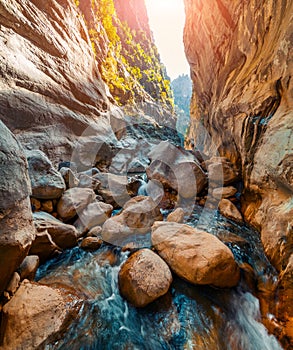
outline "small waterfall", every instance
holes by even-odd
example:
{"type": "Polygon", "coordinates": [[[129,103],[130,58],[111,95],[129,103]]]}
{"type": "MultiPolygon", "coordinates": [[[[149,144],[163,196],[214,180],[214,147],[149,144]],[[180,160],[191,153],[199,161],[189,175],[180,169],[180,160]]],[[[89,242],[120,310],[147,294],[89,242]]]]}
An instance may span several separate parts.
{"type": "Polygon", "coordinates": [[[258,299],[248,292],[245,293],[241,292],[232,298],[231,303],[232,311],[234,311],[234,320],[227,323],[227,333],[229,335],[230,350],[238,349],[253,350],[259,349],[266,350],[282,350],[282,348],[274,336],[268,334],[267,330],[261,322],[261,317],[258,299]],[[240,327],[235,327],[235,323],[239,326],[240,327]]]}
{"type": "Polygon", "coordinates": [[[140,180],[141,184],[141,185],[138,190],[138,195],[148,196],[147,195],[147,189],[146,191],[147,186],[147,182],[143,180],[140,180]]]}

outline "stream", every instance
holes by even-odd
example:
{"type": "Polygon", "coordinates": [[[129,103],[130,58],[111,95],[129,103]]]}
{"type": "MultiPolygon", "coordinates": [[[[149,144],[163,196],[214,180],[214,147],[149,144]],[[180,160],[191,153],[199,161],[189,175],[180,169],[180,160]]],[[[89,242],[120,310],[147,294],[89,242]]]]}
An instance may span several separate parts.
{"type": "MultiPolygon", "coordinates": [[[[118,285],[118,273],[121,265],[127,258],[129,252],[122,252],[120,248],[104,244],[98,251],[92,253],[86,252],[77,247],[48,262],[40,267],[36,279],[42,283],[62,285],[73,289],[83,296],[82,305],[77,316],[70,324],[65,334],[50,343],[43,344],[45,349],[82,350],[144,350],[190,349],[203,350],[275,350],[282,349],[274,336],[269,335],[261,320],[259,301],[253,294],[243,278],[237,288],[229,289],[217,289],[207,286],[194,286],[174,276],[174,280],[168,293],[145,308],[139,309],[132,306],[120,296],[118,285]]],[[[217,236],[230,247],[238,263],[248,263],[253,267],[257,279],[267,283],[274,283],[277,275],[265,256],[258,235],[249,226],[237,224],[220,216],[217,212],[207,209],[203,215],[201,207],[196,206],[187,223],[192,226],[198,226],[217,236]]],[[[150,236],[145,234],[143,246],[150,247],[150,236]]]]}

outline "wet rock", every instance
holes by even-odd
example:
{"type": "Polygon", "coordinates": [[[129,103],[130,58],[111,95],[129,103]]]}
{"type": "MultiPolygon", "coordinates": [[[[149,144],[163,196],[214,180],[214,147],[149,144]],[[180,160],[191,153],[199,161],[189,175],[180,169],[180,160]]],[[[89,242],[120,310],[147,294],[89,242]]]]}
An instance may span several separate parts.
{"type": "Polygon", "coordinates": [[[227,159],[223,157],[214,157],[207,161],[206,162],[208,173],[209,181],[212,183],[226,186],[234,182],[238,179],[238,173],[236,169],[231,162],[227,159]]]}
{"type": "Polygon", "coordinates": [[[82,211],[82,212],[79,216],[78,220],[74,223],[75,227],[83,234],[85,233],[89,230],[97,226],[103,225],[106,220],[110,217],[113,210],[113,207],[109,204],[103,203],[105,202],[95,202],[90,204],[82,211]]]}
{"type": "Polygon", "coordinates": [[[102,251],[100,254],[98,251],[98,253],[94,258],[98,263],[102,267],[107,265],[114,266],[117,262],[118,259],[116,254],[111,250],[109,249],[110,250],[102,251]]]}
{"type": "Polygon", "coordinates": [[[124,252],[128,251],[132,252],[138,250],[139,248],[139,244],[138,244],[134,242],[128,242],[130,243],[126,243],[122,248],[121,251],[124,252]]]}
{"type": "Polygon", "coordinates": [[[65,329],[66,325],[66,321],[69,315],[73,313],[74,308],[72,296],[66,295],[66,292],[46,286],[31,283],[25,280],[11,300],[3,307],[3,349],[36,349],[49,337],[65,329]]]}
{"type": "Polygon", "coordinates": [[[136,252],[129,257],[127,261],[123,264],[119,273],[119,287],[122,295],[136,307],[144,307],[161,296],[167,293],[172,282],[172,274],[167,264],[157,255],[149,249],[143,249],[136,252]]]}
{"type": "Polygon", "coordinates": [[[212,196],[217,199],[223,199],[221,198],[227,199],[234,196],[237,192],[237,190],[236,188],[232,186],[227,186],[229,187],[225,187],[215,188],[212,192],[212,196]]]}
{"type": "Polygon", "coordinates": [[[192,154],[179,147],[175,147],[167,141],[162,141],[161,143],[153,148],[149,155],[152,161],[150,165],[146,170],[148,178],[158,180],[165,187],[173,189],[177,191],[179,195],[185,198],[195,198],[197,194],[203,190],[207,182],[206,176],[196,159],[192,154]]]}
{"type": "Polygon", "coordinates": [[[87,205],[95,200],[95,194],[93,190],[89,188],[80,188],[77,187],[66,190],[60,199],[57,206],[57,210],[58,214],[64,221],[68,221],[81,213],[83,209],[87,207],[87,205]]]}
{"type": "Polygon", "coordinates": [[[76,176],[72,169],[67,167],[61,167],[59,171],[63,178],[67,189],[77,187],[79,184],[79,180],[76,176]]]}
{"type": "Polygon", "coordinates": [[[37,233],[30,249],[29,254],[32,255],[36,255],[40,258],[40,263],[43,263],[49,259],[61,253],[61,249],[54,243],[50,235],[47,231],[43,231],[37,233]]]}
{"type": "Polygon", "coordinates": [[[162,216],[159,209],[154,201],[149,197],[141,196],[137,196],[128,201],[124,206],[123,211],[119,214],[115,216],[108,219],[104,224],[102,228],[102,237],[104,241],[114,244],[121,243],[125,238],[134,234],[144,234],[150,231],[151,227],[155,221],[162,220],[162,216]]]}
{"type": "Polygon", "coordinates": [[[27,254],[35,234],[35,229],[33,225],[30,201],[29,202],[30,184],[27,168],[27,164],[23,149],[15,138],[5,125],[0,120],[0,215],[0,294],[3,292],[13,274],[19,266],[27,254]]]}
{"type": "Polygon", "coordinates": [[[103,242],[102,239],[101,239],[97,237],[87,237],[83,239],[81,244],[80,247],[85,250],[93,251],[99,249],[101,246],[103,242]]]}
{"type": "Polygon", "coordinates": [[[184,210],[180,207],[176,209],[167,216],[167,220],[168,222],[172,222],[183,223],[184,219],[184,210]]]}
{"type": "Polygon", "coordinates": [[[32,280],[34,280],[36,272],[38,268],[39,264],[39,257],[36,255],[30,255],[25,258],[21,264],[18,270],[19,276],[20,274],[20,279],[21,281],[25,279],[32,280]]]}
{"type": "Polygon", "coordinates": [[[33,214],[35,226],[38,232],[47,231],[56,245],[62,249],[66,249],[71,248],[77,245],[78,232],[74,226],[62,223],[62,222],[51,215],[43,212],[39,212],[33,214]]]}
{"type": "Polygon", "coordinates": [[[159,254],[177,275],[191,283],[197,284],[210,285],[223,288],[228,287],[233,287],[237,285],[240,277],[239,268],[235,261],[231,250],[226,246],[216,237],[211,234],[183,224],[164,222],[156,222],[152,229],[152,244],[159,254]]]}
{"type": "Polygon", "coordinates": [[[238,209],[237,208],[230,200],[224,198],[220,200],[218,208],[221,214],[226,217],[233,220],[240,222],[242,222],[243,221],[242,216],[238,209]]]}
{"type": "Polygon", "coordinates": [[[61,175],[58,171],[54,169],[52,163],[48,158],[42,151],[38,150],[33,150],[31,151],[26,151],[26,155],[28,163],[29,169],[29,176],[31,181],[32,191],[32,196],[38,199],[53,199],[61,197],[66,188],[65,183],[61,175]]]}

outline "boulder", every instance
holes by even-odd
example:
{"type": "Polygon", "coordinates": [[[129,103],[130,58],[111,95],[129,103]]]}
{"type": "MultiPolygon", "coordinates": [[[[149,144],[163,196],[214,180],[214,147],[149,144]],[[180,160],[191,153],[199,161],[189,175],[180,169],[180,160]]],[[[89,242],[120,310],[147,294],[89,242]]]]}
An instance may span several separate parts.
{"type": "Polygon", "coordinates": [[[30,151],[26,151],[26,155],[28,163],[29,169],[29,176],[31,181],[32,191],[32,196],[38,199],[53,199],[60,198],[65,190],[66,186],[61,174],[55,169],[54,169],[52,164],[48,157],[40,150],[34,150],[30,151]]]}
{"type": "Polygon", "coordinates": [[[91,228],[87,234],[87,237],[100,237],[102,231],[102,227],[100,226],[96,226],[92,228],[91,228]]]}
{"type": "Polygon", "coordinates": [[[6,288],[6,291],[11,295],[15,294],[16,291],[19,286],[20,280],[20,275],[16,272],[14,272],[14,273],[8,284],[6,288]]]}
{"type": "Polygon", "coordinates": [[[137,234],[144,234],[150,231],[151,227],[155,221],[162,220],[162,215],[159,209],[154,201],[150,197],[142,196],[137,196],[128,201],[124,206],[123,211],[119,214],[108,219],[104,224],[102,228],[102,236],[103,240],[109,243],[113,244],[117,244],[122,242],[126,238],[132,235],[137,234]]]}
{"type": "Polygon", "coordinates": [[[79,183],[79,179],[76,176],[72,169],[67,167],[61,167],[59,171],[63,178],[67,189],[75,187],[77,187],[79,183]]]}
{"type": "Polygon", "coordinates": [[[168,222],[156,222],[152,229],[152,244],[159,254],[166,262],[170,267],[172,271],[182,278],[193,284],[210,285],[217,287],[232,287],[237,285],[240,277],[240,273],[239,268],[230,249],[225,245],[216,237],[211,234],[183,224],[168,222]]]}
{"type": "Polygon", "coordinates": [[[45,230],[46,231],[38,232],[36,235],[29,252],[30,255],[36,255],[40,258],[40,263],[43,263],[49,259],[61,253],[61,249],[54,243],[49,233],[45,230]]]}
{"type": "Polygon", "coordinates": [[[103,224],[110,217],[113,210],[113,207],[109,204],[107,204],[103,202],[95,202],[90,204],[82,211],[82,212],[77,220],[74,224],[77,229],[82,235],[88,231],[96,226],[99,226],[103,224]]]}
{"type": "Polygon", "coordinates": [[[97,237],[87,237],[83,239],[81,244],[80,247],[85,250],[89,250],[92,251],[96,250],[100,248],[103,242],[102,239],[101,239],[97,237]]]}
{"type": "Polygon", "coordinates": [[[95,195],[94,191],[90,188],[79,188],[77,187],[66,190],[58,202],[57,209],[58,214],[65,222],[73,218],[78,214],[80,214],[87,205],[95,200],[95,195]]]}
{"type": "Polygon", "coordinates": [[[1,349],[37,349],[48,337],[60,332],[65,329],[67,320],[71,314],[75,311],[76,306],[73,306],[73,299],[72,295],[66,294],[64,290],[62,291],[50,287],[24,281],[11,300],[3,307],[3,343],[1,349]]]}
{"type": "Polygon", "coordinates": [[[219,203],[218,208],[221,214],[226,217],[235,221],[241,222],[243,219],[241,214],[237,208],[230,200],[226,199],[222,198],[219,203]]]}
{"type": "Polygon", "coordinates": [[[45,200],[47,201],[43,201],[41,204],[41,208],[40,208],[41,210],[46,212],[51,213],[54,211],[54,207],[53,202],[52,200],[45,200]]]}
{"type": "Polygon", "coordinates": [[[212,183],[225,186],[230,184],[238,180],[239,176],[238,172],[235,167],[227,158],[223,157],[214,157],[205,162],[207,167],[209,180],[212,183]]]}
{"type": "Polygon", "coordinates": [[[155,146],[149,154],[152,161],[150,165],[146,170],[148,178],[154,180],[158,180],[165,187],[173,189],[177,191],[179,195],[185,198],[195,198],[197,194],[203,190],[207,182],[207,179],[205,174],[197,160],[191,153],[186,151],[180,147],[176,147],[167,141],[162,141],[160,144],[155,146]]]}
{"type": "Polygon", "coordinates": [[[183,223],[185,214],[183,209],[179,207],[179,208],[176,209],[167,216],[167,220],[168,222],[172,222],[183,223]]]}
{"type": "Polygon", "coordinates": [[[27,162],[22,148],[16,139],[4,124],[0,120],[0,215],[0,294],[3,292],[13,274],[19,266],[27,254],[35,234],[35,229],[33,224],[29,196],[31,190],[30,185],[27,168],[27,162]]]}
{"type": "Polygon", "coordinates": [[[237,193],[237,189],[236,188],[232,186],[227,186],[229,187],[221,187],[213,189],[212,194],[213,197],[217,199],[222,199],[222,198],[226,199],[232,197],[237,193]]]}
{"type": "Polygon", "coordinates": [[[133,253],[122,266],[119,273],[119,286],[121,294],[125,298],[136,307],[144,307],[166,293],[169,289],[172,282],[172,274],[167,264],[155,253],[148,249],[143,249],[133,253]]]}
{"type": "Polygon", "coordinates": [[[123,207],[124,204],[131,198],[128,192],[128,181],[127,176],[123,176],[109,173],[99,173],[94,176],[94,179],[100,180],[101,185],[97,193],[102,196],[105,202],[112,205],[114,208],[118,208],[123,207]]]}
{"type": "Polygon", "coordinates": [[[82,188],[89,188],[93,190],[94,191],[98,191],[100,187],[100,181],[86,174],[81,174],[79,177],[79,184],[78,186],[82,188]]]}
{"type": "Polygon", "coordinates": [[[66,249],[71,248],[77,245],[78,232],[74,226],[62,223],[62,222],[51,215],[43,212],[39,212],[33,214],[35,226],[38,232],[47,231],[56,245],[62,249],[66,249]]]}
{"type": "Polygon", "coordinates": [[[34,280],[36,272],[38,268],[39,264],[39,257],[36,255],[30,255],[25,258],[21,264],[18,270],[19,276],[20,274],[20,279],[21,281],[25,279],[32,280],[34,280]]]}

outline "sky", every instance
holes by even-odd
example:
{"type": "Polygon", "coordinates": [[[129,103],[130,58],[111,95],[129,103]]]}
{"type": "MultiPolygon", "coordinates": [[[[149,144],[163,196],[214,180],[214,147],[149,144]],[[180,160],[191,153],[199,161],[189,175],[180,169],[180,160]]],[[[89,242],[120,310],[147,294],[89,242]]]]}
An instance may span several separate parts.
{"type": "Polygon", "coordinates": [[[189,74],[189,66],[185,57],[183,41],[183,31],[185,18],[184,7],[184,0],[145,0],[148,12],[150,25],[154,35],[156,45],[160,54],[161,60],[167,68],[167,72],[172,81],[181,74],[189,74]]]}

